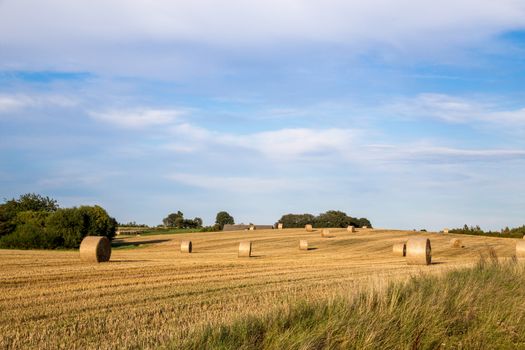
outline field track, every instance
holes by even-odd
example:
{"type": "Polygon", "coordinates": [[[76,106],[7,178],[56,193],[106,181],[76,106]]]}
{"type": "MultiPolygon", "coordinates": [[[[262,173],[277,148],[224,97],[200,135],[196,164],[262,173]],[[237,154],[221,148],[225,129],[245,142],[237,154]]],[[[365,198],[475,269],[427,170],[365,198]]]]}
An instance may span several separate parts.
{"type": "Polygon", "coordinates": [[[515,240],[461,235],[385,230],[361,230],[352,234],[343,229],[331,229],[334,238],[321,238],[319,230],[309,233],[301,229],[270,230],[180,234],[122,238],[114,242],[134,249],[114,249],[109,263],[95,264],[80,263],[78,251],[38,251],[0,250],[0,348],[37,348],[41,349],[72,348],[155,348],[205,323],[226,322],[243,315],[265,313],[274,308],[285,307],[291,301],[298,299],[314,300],[340,294],[351,294],[371,286],[378,288],[392,279],[401,279],[422,272],[438,273],[452,268],[472,265],[492,247],[501,258],[514,256],[515,240]],[[434,265],[428,266],[407,266],[404,258],[392,255],[392,244],[405,241],[409,236],[424,236],[431,239],[434,265]],[[253,241],[253,258],[237,258],[237,250],[240,240],[253,241]],[[180,242],[188,238],[193,242],[193,254],[180,254],[180,242]],[[449,240],[459,236],[465,248],[449,248],[449,240]],[[311,250],[299,251],[299,239],[307,239],[311,250]]]}

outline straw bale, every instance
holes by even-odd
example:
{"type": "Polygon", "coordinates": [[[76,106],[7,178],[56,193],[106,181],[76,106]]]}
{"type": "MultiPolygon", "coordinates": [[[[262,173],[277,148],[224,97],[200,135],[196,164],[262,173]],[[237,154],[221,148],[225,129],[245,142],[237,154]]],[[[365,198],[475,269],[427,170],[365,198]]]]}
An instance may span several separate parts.
{"type": "Polygon", "coordinates": [[[240,242],[239,246],[238,257],[251,257],[252,245],[251,241],[242,241],[244,242],[240,242]]]}
{"type": "Polygon", "coordinates": [[[406,256],[406,243],[398,243],[393,245],[393,251],[394,255],[399,256],[406,256]]]}
{"type": "Polygon", "coordinates": [[[111,244],[108,238],[104,236],[86,236],[82,241],[79,249],[80,253],[80,260],[86,262],[106,262],[110,260],[111,252],[111,244]]]}
{"type": "Polygon", "coordinates": [[[431,264],[431,247],[430,240],[426,238],[422,237],[418,237],[414,238],[411,238],[407,241],[406,246],[406,260],[409,265],[427,265],[431,264]]]}
{"type": "Polygon", "coordinates": [[[299,243],[299,249],[302,250],[308,250],[308,244],[307,240],[300,240],[299,243]]]}
{"type": "Polygon", "coordinates": [[[321,237],[331,237],[330,234],[330,230],[328,229],[323,229],[321,235],[321,237]]]}
{"type": "Polygon", "coordinates": [[[456,238],[454,238],[450,240],[450,246],[453,248],[460,248],[462,247],[462,243],[460,239],[456,238]]]}
{"type": "Polygon", "coordinates": [[[180,249],[182,253],[192,253],[192,242],[188,240],[186,240],[181,242],[181,246],[180,249]]]}
{"type": "Polygon", "coordinates": [[[525,241],[523,240],[516,242],[516,257],[521,258],[525,258],[525,241]]]}

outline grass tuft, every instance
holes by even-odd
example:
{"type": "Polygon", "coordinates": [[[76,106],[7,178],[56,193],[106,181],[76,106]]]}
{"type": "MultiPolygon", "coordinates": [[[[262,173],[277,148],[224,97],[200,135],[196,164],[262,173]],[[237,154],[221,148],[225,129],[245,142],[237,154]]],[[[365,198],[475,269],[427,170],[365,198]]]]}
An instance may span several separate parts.
{"type": "Polygon", "coordinates": [[[181,342],[173,343],[171,348],[198,349],[401,349],[423,349],[450,348],[454,349],[525,348],[525,266],[517,263],[515,259],[500,262],[494,252],[471,268],[452,271],[440,276],[418,275],[403,283],[391,283],[386,289],[363,292],[354,297],[343,297],[317,302],[298,302],[287,309],[260,317],[244,317],[231,324],[217,326],[208,326],[188,336],[181,342]]]}

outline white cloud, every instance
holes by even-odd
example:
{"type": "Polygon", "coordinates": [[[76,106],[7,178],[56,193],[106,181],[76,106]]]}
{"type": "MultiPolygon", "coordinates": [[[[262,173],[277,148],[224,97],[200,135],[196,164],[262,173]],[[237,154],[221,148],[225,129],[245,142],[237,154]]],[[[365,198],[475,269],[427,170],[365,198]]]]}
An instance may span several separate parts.
{"type": "Polygon", "coordinates": [[[89,114],[93,119],[125,128],[139,128],[151,126],[155,126],[168,125],[173,123],[186,112],[182,110],[170,109],[142,109],[120,110],[116,109],[114,110],[108,110],[100,112],[89,112],[89,114]]]}
{"type": "Polygon", "coordinates": [[[266,178],[251,176],[216,176],[195,174],[183,173],[175,173],[166,177],[175,182],[190,186],[212,190],[233,192],[242,193],[265,193],[277,191],[285,191],[301,189],[312,188],[312,183],[306,180],[283,178],[266,178]]]}
{"type": "Polygon", "coordinates": [[[213,0],[190,1],[104,0],[81,1],[53,0],[38,1],[24,0],[4,0],[0,5],[0,44],[4,53],[0,66],[22,69],[29,64],[33,67],[63,69],[68,68],[139,74],[153,71],[167,75],[183,71],[194,64],[202,68],[213,59],[206,52],[211,48],[217,50],[214,59],[230,54],[260,56],[269,48],[297,47],[317,43],[342,46],[355,53],[371,49],[383,49],[407,51],[415,55],[427,54],[432,57],[452,48],[475,45],[490,40],[499,33],[525,27],[525,2],[513,0],[445,0],[437,2],[432,0],[381,0],[359,1],[333,0],[291,0],[287,1],[267,0],[244,1],[236,0],[225,0],[218,3],[213,0]]]}
{"type": "Polygon", "coordinates": [[[513,159],[525,160],[525,149],[474,149],[456,148],[440,146],[429,144],[416,144],[398,145],[367,145],[364,149],[369,159],[375,161],[379,160],[392,162],[401,161],[412,161],[422,163],[429,162],[450,163],[474,161],[496,162],[505,161],[513,159]]]}
{"type": "Polygon", "coordinates": [[[330,153],[342,154],[351,151],[351,145],[357,131],[346,129],[314,129],[298,128],[296,129],[285,129],[263,132],[242,136],[223,136],[219,140],[226,143],[243,147],[255,150],[270,158],[281,159],[285,159],[303,157],[308,157],[325,156],[330,153]]]}
{"type": "Polygon", "coordinates": [[[70,97],[58,95],[38,95],[16,94],[0,94],[0,113],[5,112],[11,112],[34,107],[46,107],[50,106],[63,107],[71,107],[76,105],[77,103],[76,99],[70,97]]]}
{"type": "Polygon", "coordinates": [[[381,108],[384,113],[393,114],[413,119],[430,118],[440,120],[449,123],[461,124],[472,123],[486,123],[514,128],[517,127],[525,127],[525,108],[520,108],[507,110],[503,109],[497,102],[493,102],[490,98],[481,99],[483,98],[472,99],[441,94],[424,93],[426,94],[420,94],[413,98],[406,98],[385,106],[381,108]]]}

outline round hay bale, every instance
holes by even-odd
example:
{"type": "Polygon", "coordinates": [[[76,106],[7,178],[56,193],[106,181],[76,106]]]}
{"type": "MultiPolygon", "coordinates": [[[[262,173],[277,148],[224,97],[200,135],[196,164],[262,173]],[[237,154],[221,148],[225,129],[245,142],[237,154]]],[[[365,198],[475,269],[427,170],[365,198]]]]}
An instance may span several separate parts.
{"type": "Polygon", "coordinates": [[[406,256],[406,243],[398,243],[393,245],[393,251],[394,255],[399,256],[406,256]]]}
{"type": "Polygon", "coordinates": [[[254,230],[257,228],[253,225],[252,224],[249,228],[249,230],[254,230]]]}
{"type": "Polygon", "coordinates": [[[308,232],[312,232],[313,230],[313,226],[311,224],[307,224],[306,226],[305,224],[305,230],[308,232]]]}
{"type": "Polygon", "coordinates": [[[462,246],[461,240],[457,238],[454,238],[450,240],[450,246],[453,248],[461,248],[462,246]]]}
{"type": "Polygon", "coordinates": [[[80,260],[84,262],[106,262],[110,260],[111,252],[111,244],[108,238],[104,236],[86,236],[82,241],[80,245],[80,260]]]}
{"type": "Polygon", "coordinates": [[[368,226],[364,225],[366,226],[362,226],[363,229],[368,229],[368,226]]]}
{"type": "Polygon", "coordinates": [[[516,242],[516,257],[521,258],[525,258],[525,241],[523,240],[516,242]]]}
{"type": "Polygon", "coordinates": [[[239,246],[238,257],[251,257],[252,245],[251,241],[242,241],[244,242],[240,242],[239,246]]]}
{"type": "Polygon", "coordinates": [[[431,264],[431,247],[430,240],[426,238],[422,237],[418,237],[409,239],[406,244],[406,260],[409,265],[427,265],[431,264]]]}
{"type": "Polygon", "coordinates": [[[354,226],[350,225],[347,227],[347,231],[350,232],[355,232],[355,230],[354,226]]]}
{"type": "Polygon", "coordinates": [[[278,228],[279,230],[283,229],[283,223],[278,223],[278,228]]]}
{"type": "Polygon", "coordinates": [[[187,240],[181,242],[181,248],[180,246],[181,253],[192,253],[192,242],[187,240]]]}
{"type": "Polygon", "coordinates": [[[308,250],[308,244],[307,240],[300,240],[299,243],[299,249],[302,250],[308,250]]]}
{"type": "Polygon", "coordinates": [[[443,231],[443,233],[447,233],[448,234],[449,233],[449,229],[448,228],[444,228],[443,231]]]}
{"type": "Polygon", "coordinates": [[[323,229],[321,235],[321,237],[330,237],[330,230],[328,229],[323,229]]]}

